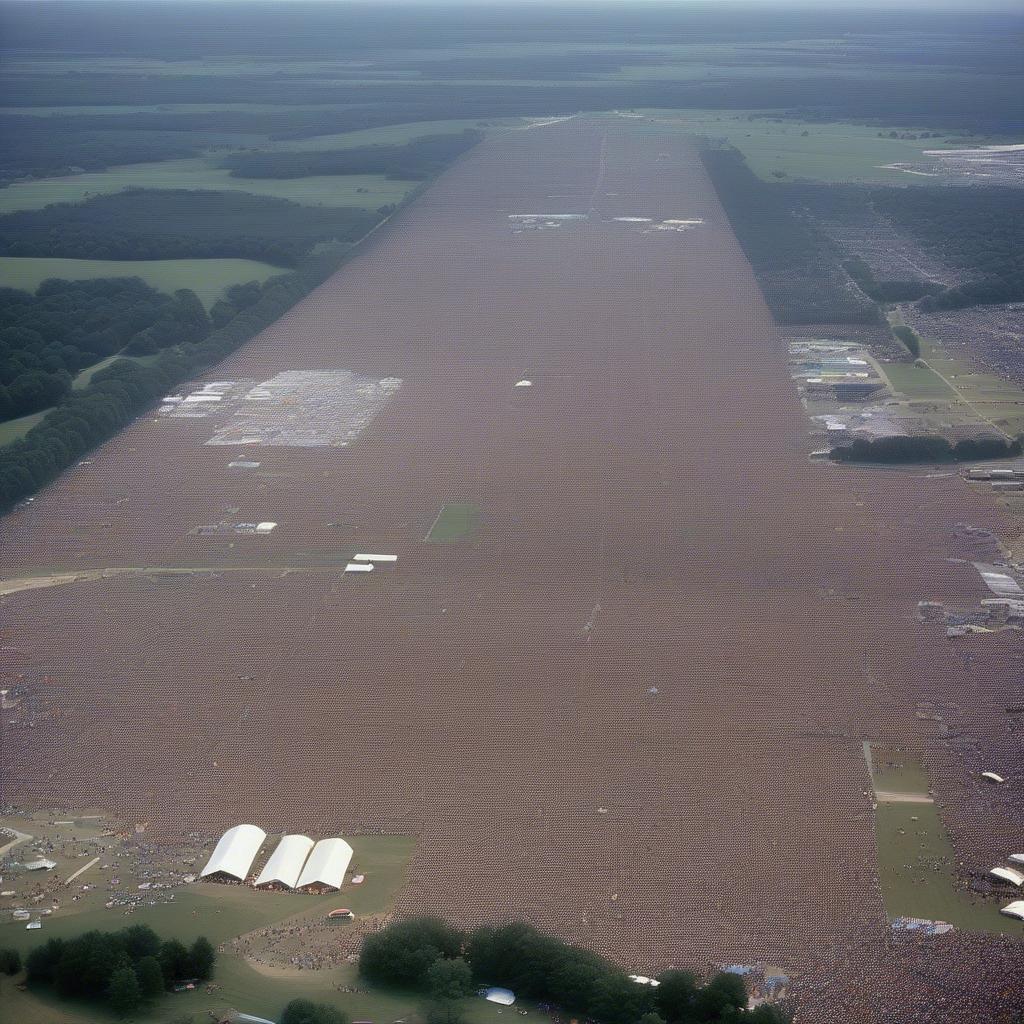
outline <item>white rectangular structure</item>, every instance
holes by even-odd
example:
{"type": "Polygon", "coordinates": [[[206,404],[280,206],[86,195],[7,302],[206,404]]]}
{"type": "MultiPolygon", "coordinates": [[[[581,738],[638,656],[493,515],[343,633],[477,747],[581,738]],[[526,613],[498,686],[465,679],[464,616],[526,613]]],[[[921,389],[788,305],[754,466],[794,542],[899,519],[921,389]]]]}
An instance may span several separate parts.
{"type": "Polygon", "coordinates": [[[342,838],[328,838],[317,843],[305,864],[297,883],[296,888],[302,889],[311,886],[322,886],[327,888],[340,889],[346,872],[353,856],[352,847],[342,838]]]}
{"type": "Polygon", "coordinates": [[[358,553],[352,556],[352,561],[362,563],[395,564],[398,559],[398,555],[386,554],[358,553]]]}
{"type": "Polygon", "coordinates": [[[293,834],[283,836],[255,882],[256,887],[276,883],[288,888],[294,888],[309,854],[314,846],[313,840],[303,835],[293,834]]]}
{"type": "Polygon", "coordinates": [[[348,562],[344,571],[346,573],[365,573],[372,572],[374,568],[373,563],[359,562],[348,562]]]}

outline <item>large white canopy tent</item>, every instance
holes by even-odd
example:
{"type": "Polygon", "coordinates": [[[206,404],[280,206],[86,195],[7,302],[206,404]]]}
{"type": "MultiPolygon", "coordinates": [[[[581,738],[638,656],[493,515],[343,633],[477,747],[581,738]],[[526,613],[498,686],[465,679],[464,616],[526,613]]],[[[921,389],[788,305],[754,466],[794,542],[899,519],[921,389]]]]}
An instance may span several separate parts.
{"type": "Polygon", "coordinates": [[[308,856],[314,845],[313,840],[303,835],[294,834],[283,836],[256,880],[256,887],[274,883],[290,888],[294,888],[308,856]]]}
{"type": "Polygon", "coordinates": [[[219,841],[205,867],[200,874],[200,878],[216,874],[224,874],[242,881],[246,878],[253,861],[266,838],[266,833],[256,826],[249,824],[240,824],[226,831],[219,841]]]}
{"type": "Polygon", "coordinates": [[[319,841],[311,853],[299,878],[296,888],[319,885],[340,890],[347,869],[353,855],[352,847],[344,840],[339,838],[330,838],[319,841]]]}

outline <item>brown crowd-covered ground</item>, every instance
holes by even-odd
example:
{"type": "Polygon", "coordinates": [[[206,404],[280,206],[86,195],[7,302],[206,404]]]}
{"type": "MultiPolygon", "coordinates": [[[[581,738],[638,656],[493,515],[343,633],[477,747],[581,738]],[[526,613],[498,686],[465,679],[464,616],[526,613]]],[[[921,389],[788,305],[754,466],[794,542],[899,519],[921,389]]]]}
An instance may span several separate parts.
{"type": "Polygon", "coordinates": [[[1002,529],[995,507],[955,476],[829,466],[808,461],[807,424],[787,371],[787,353],[691,142],[592,127],[580,119],[488,139],[368,243],[361,255],[208,377],[262,381],[288,369],[346,370],[405,383],[350,448],[231,448],[204,446],[212,424],[147,415],[0,525],[0,576],[114,566],[200,567],[194,575],[139,574],[13,594],[0,605],[4,668],[20,677],[35,724],[9,727],[10,800],[28,806],[103,806],[168,838],[243,822],[322,835],[395,830],[420,837],[400,909],[474,922],[522,918],[640,969],[758,960],[806,978],[800,1021],[1011,1021],[1004,992],[1021,947],[1005,939],[962,936],[893,952],[876,877],[871,788],[861,747],[864,739],[923,748],[965,870],[985,870],[1021,832],[1022,800],[974,785],[987,745],[1020,756],[1004,715],[1022,687],[1015,645],[997,637],[975,658],[914,619],[919,599],[966,604],[985,596],[956,523],[1002,529]],[[454,544],[423,541],[445,502],[478,506],[478,529],[454,544]],[[398,569],[345,577],[338,562],[355,550],[397,553],[398,569]],[[509,213],[590,213],[589,219],[542,231],[511,231],[509,213]],[[270,536],[195,536],[195,527],[224,520],[279,523],[270,536]],[[978,744],[950,743],[917,708],[936,700],[978,744]],[[935,964],[972,1012],[935,1017],[935,964]],[[704,218],[694,230],[653,232],[618,217],[704,218]],[[262,462],[255,472],[228,471],[239,454],[262,462]]]}

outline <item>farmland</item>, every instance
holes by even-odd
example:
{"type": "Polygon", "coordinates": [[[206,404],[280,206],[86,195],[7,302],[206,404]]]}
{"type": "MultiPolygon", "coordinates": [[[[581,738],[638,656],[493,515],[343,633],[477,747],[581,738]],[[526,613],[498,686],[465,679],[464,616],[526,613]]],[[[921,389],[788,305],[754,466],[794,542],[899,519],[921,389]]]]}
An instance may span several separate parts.
{"type": "MultiPolygon", "coordinates": [[[[388,831],[415,834],[418,848],[398,909],[444,913],[466,923],[519,916],[649,973],[665,965],[763,961],[794,972],[855,929],[871,957],[887,959],[888,922],[876,879],[876,830],[860,739],[930,742],[931,728],[911,711],[938,677],[949,694],[975,686],[974,666],[923,632],[907,611],[933,592],[971,593],[973,576],[951,527],[960,519],[999,528],[996,509],[956,478],[908,477],[809,464],[802,443],[803,413],[788,380],[786,353],[691,142],[578,119],[495,137],[482,144],[367,243],[360,256],[213,372],[226,407],[195,418],[156,412],[138,421],[0,526],[5,576],[119,565],[202,567],[192,574],[139,573],[9,596],[2,619],[23,679],[22,727],[10,726],[16,799],[41,806],[101,804],[169,839],[246,820],[355,834],[388,831]],[[230,396],[286,373],[332,371],[399,382],[346,446],[206,445],[234,415],[230,396]],[[354,551],[395,552],[398,566],[353,579],[337,560],[354,551]],[[577,215],[543,230],[511,230],[510,214],[577,215]],[[267,520],[278,525],[264,537],[222,525],[267,520]],[[310,552],[338,554],[317,568],[310,552]],[[243,453],[256,468],[228,468],[243,453]]],[[[965,771],[954,751],[938,747],[930,766],[943,786],[965,771]]],[[[984,667],[993,694],[1007,685],[1009,667],[994,648],[984,667]]],[[[998,855],[996,838],[966,848],[973,869],[998,855]]]]}

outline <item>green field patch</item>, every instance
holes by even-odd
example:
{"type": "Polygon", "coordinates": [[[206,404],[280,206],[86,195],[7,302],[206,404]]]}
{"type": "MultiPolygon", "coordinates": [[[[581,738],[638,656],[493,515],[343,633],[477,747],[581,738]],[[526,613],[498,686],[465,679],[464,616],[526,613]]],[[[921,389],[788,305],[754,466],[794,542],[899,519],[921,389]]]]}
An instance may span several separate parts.
{"type": "Polygon", "coordinates": [[[905,916],[948,922],[958,929],[999,933],[1018,936],[1024,935],[1024,924],[1015,922],[999,913],[1001,907],[1016,897],[1008,891],[1001,897],[969,893],[957,884],[954,852],[934,803],[885,802],[878,804],[875,813],[879,876],[886,912],[890,917],[905,916]]]}
{"type": "Polygon", "coordinates": [[[470,503],[452,503],[443,506],[425,538],[426,542],[439,544],[454,543],[471,534],[478,527],[481,514],[480,507],[470,503]]]}
{"type": "Polygon", "coordinates": [[[0,257],[0,286],[33,291],[46,279],[86,280],[119,277],[138,277],[157,290],[167,293],[180,289],[192,289],[208,310],[229,286],[254,281],[262,282],[285,271],[265,263],[244,259],[179,259],[151,261],[0,257]]]}
{"type": "Polygon", "coordinates": [[[7,444],[22,437],[44,418],[51,409],[47,409],[6,421],[0,423],[0,446],[7,444]]]}
{"type": "Polygon", "coordinates": [[[933,400],[956,401],[956,397],[943,380],[929,368],[906,363],[893,363],[883,364],[884,372],[896,390],[911,400],[933,400]]]}
{"type": "MultiPolygon", "coordinates": [[[[887,133],[896,129],[842,122],[821,123],[771,117],[769,112],[698,110],[652,110],[644,110],[652,126],[725,140],[743,153],[751,170],[766,181],[804,178],[829,182],[859,182],[885,184],[934,184],[934,179],[887,168],[888,164],[924,161],[923,150],[963,147],[963,140],[951,140],[946,137],[913,139],[890,138],[887,133]]],[[[920,135],[922,129],[912,129],[907,134],[920,135]]],[[[971,145],[979,144],[972,137],[971,145]]]]}
{"type": "Polygon", "coordinates": [[[76,202],[102,195],[117,193],[129,188],[175,190],[179,189],[241,192],[293,201],[304,205],[376,209],[383,205],[400,203],[416,187],[418,183],[390,180],[382,175],[323,176],[286,180],[233,178],[228,169],[216,166],[223,158],[223,153],[199,157],[119,166],[103,171],[14,183],[0,191],[0,214],[41,208],[55,203],[76,202]]]}

